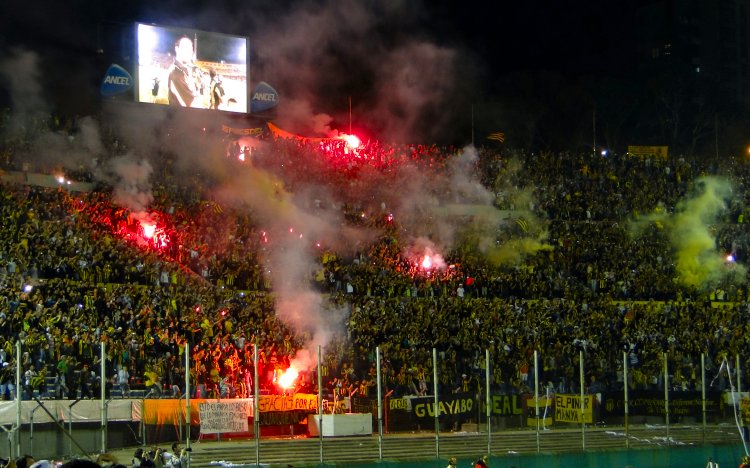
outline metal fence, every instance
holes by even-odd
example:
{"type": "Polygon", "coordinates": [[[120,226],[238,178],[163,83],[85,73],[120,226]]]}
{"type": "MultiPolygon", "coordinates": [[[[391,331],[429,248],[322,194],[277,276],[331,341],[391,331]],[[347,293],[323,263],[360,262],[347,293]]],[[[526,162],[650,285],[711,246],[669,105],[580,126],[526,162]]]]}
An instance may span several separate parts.
{"type": "MultiPolygon", "coordinates": [[[[434,433],[438,454],[440,435],[449,432],[468,432],[486,435],[487,453],[493,453],[493,434],[511,429],[535,431],[538,452],[543,432],[559,428],[580,431],[580,450],[587,450],[587,432],[598,426],[617,427],[624,432],[623,447],[629,447],[631,426],[648,424],[655,425],[669,446],[673,432],[682,426],[697,428],[705,433],[708,425],[725,424],[736,428],[737,442],[741,441],[747,451],[743,413],[747,395],[742,390],[740,359],[725,358],[708,375],[705,356],[700,356],[700,366],[691,378],[694,384],[679,383],[666,352],[659,363],[657,377],[632,379],[634,369],[626,352],[622,353],[622,360],[609,366],[619,372],[616,380],[607,386],[594,385],[587,376],[583,350],[578,355],[577,383],[568,382],[563,386],[545,378],[538,353],[534,352],[521,388],[509,386],[495,378],[495,365],[488,349],[480,366],[485,375],[458,376],[456,381],[470,381],[472,385],[440,385],[440,354],[433,348],[430,369],[423,369],[418,383],[401,387],[417,391],[396,392],[383,382],[380,348],[375,350],[376,379],[372,397],[352,394],[341,395],[323,385],[320,363],[317,370],[317,395],[306,394],[304,407],[264,404],[264,399],[282,397],[261,394],[256,371],[253,396],[247,399],[246,437],[258,439],[264,434],[310,434],[310,421],[316,418],[319,425],[325,424],[322,415],[346,413],[368,414],[371,425],[365,432],[378,437],[379,445],[387,435],[409,432],[434,433]]],[[[201,424],[200,400],[191,401],[190,379],[186,372],[184,399],[132,400],[132,406],[114,405],[103,389],[98,400],[36,401],[22,400],[19,391],[15,401],[0,405],[0,425],[8,435],[8,456],[19,456],[36,435],[54,434],[57,452],[64,446],[66,454],[102,452],[125,445],[144,445],[182,440],[186,446],[199,437],[222,438],[221,428],[208,433],[201,424]],[[114,426],[118,434],[131,434],[113,439],[108,433],[114,426]],[[119,416],[113,417],[111,406],[119,416]]],[[[319,426],[315,432],[322,442],[325,431],[319,426]]],[[[19,369],[16,376],[17,386],[21,389],[19,369]]],[[[318,363],[322,353],[318,347],[318,363]]],[[[187,356],[185,367],[190,368],[187,356]]]]}

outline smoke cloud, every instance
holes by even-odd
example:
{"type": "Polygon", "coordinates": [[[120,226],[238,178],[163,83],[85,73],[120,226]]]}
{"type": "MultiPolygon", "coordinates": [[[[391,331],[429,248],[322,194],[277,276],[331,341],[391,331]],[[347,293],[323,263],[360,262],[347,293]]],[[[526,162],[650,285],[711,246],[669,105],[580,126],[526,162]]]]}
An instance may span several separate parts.
{"type": "MultiPolygon", "coordinates": [[[[280,110],[280,125],[303,130],[318,119],[315,114],[335,109],[344,110],[348,103],[347,95],[352,98],[355,119],[364,121],[378,133],[377,138],[389,141],[412,142],[425,137],[432,141],[446,131],[446,106],[457,90],[459,75],[457,63],[458,50],[437,45],[426,38],[403,37],[393,34],[392,24],[400,24],[406,30],[415,29],[420,12],[407,2],[386,2],[389,8],[383,8],[369,2],[352,2],[332,0],[293,11],[273,27],[258,30],[259,74],[277,82],[283,98],[280,110]],[[300,101],[312,103],[309,107],[300,105],[300,101]]],[[[462,69],[462,78],[469,80],[472,74],[469,66],[462,69]]],[[[341,114],[338,125],[345,128],[346,116],[341,114]]]]}
{"type": "Polygon", "coordinates": [[[39,55],[29,50],[12,49],[6,58],[0,61],[0,75],[7,84],[13,110],[13,117],[7,130],[10,137],[24,137],[28,132],[33,131],[41,122],[48,121],[51,109],[44,100],[42,87],[40,81],[39,55]]]}
{"type": "Polygon", "coordinates": [[[110,181],[113,185],[112,197],[114,202],[119,205],[127,208],[136,213],[144,213],[153,201],[153,195],[151,191],[151,177],[153,169],[148,160],[137,158],[131,155],[125,155],[111,160],[108,166],[114,178],[110,181]]]}
{"type": "MultiPolygon", "coordinates": [[[[339,252],[370,242],[375,234],[366,230],[346,227],[342,211],[321,209],[310,211],[307,198],[296,196],[286,191],[283,181],[267,172],[250,167],[223,182],[213,193],[222,203],[249,210],[253,213],[259,225],[266,229],[268,243],[265,247],[266,272],[270,276],[276,299],[276,315],[299,334],[309,338],[303,351],[298,354],[292,364],[299,369],[309,368],[317,361],[316,346],[325,346],[333,335],[343,333],[344,327],[343,319],[349,311],[345,308],[338,309],[328,304],[320,293],[312,288],[312,281],[315,271],[322,267],[316,259],[320,254],[315,245],[334,245],[339,252]]],[[[320,197],[327,196],[321,189],[309,191],[320,197]]]]}
{"type": "MultiPolygon", "coordinates": [[[[410,142],[443,140],[451,131],[448,121],[458,90],[472,80],[474,65],[460,62],[464,51],[432,39],[421,25],[427,19],[421,1],[352,2],[345,0],[323,0],[312,2],[259,2],[254,9],[226,11],[213,3],[187,10],[176,2],[145,5],[142,20],[248,36],[252,47],[252,82],[267,81],[279,91],[281,98],[275,123],[295,133],[329,137],[347,126],[350,96],[355,121],[371,130],[375,138],[389,142],[410,142]]],[[[167,154],[175,161],[170,170],[179,176],[208,178],[213,185],[213,195],[220,203],[251,211],[259,226],[266,228],[269,241],[263,256],[277,299],[277,314],[296,331],[310,337],[306,352],[297,359],[309,358],[318,344],[324,345],[333,333],[340,332],[346,311],[330,307],[311,286],[311,277],[319,267],[315,245],[334,246],[348,255],[367,245],[379,234],[368,229],[349,227],[340,209],[310,209],[310,196],[322,200],[321,207],[340,206],[341,196],[319,185],[296,186],[294,195],[286,190],[285,179],[249,166],[237,172],[219,154],[205,128],[218,122],[154,105],[145,112],[141,107],[114,103],[105,105],[103,118],[118,142],[118,154],[99,166],[106,150],[101,130],[93,119],[80,119],[73,141],[68,134],[49,132],[35,138],[35,149],[29,156],[39,163],[91,168],[99,179],[113,185],[114,200],[136,213],[146,213],[153,200],[151,187],[155,167],[164,167],[159,160],[167,154]]],[[[400,169],[398,181],[388,181],[401,189],[397,193],[377,175],[362,184],[360,198],[391,209],[404,227],[409,248],[432,253],[438,267],[442,261],[441,253],[453,247],[468,215],[481,233],[481,245],[493,245],[501,217],[492,205],[495,195],[481,187],[473,173],[477,155],[473,149],[465,149],[455,163],[438,174],[413,167],[400,169]]],[[[51,106],[45,102],[39,80],[39,56],[19,50],[0,63],[1,73],[11,85],[17,123],[37,116],[49,118],[51,106]]]]}
{"type": "Polygon", "coordinates": [[[468,146],[451,159],[443,172],[421,172],[413,168],[406,169],[400,181],[395,183],[399,187],[398,196],[390,199],[397,220],[412,240],[405,250],[409,256],[421,250],[423,255],[430,255],[425,247],[428,239],[430,252],[445,252],[457,248],[474,250],[495,266],[515,264],[524,258],[541,250],[551,250],[551,246],[546,243],[547,233],[535,212],[530,209],[533,201],[530,191],[514,188],[513,195],[518,204],[511,210],[500,210],[495,205],[496,195],[480,183],[477,173],[478,154],[474,147],[468,146]],[[508,235],[512,230],[514,234],[509,240],[508,235]]]}
{"type": "Polygon", "coordinates": [[[672,214],[660,211],[635,221],[632,227],[637,235],[645,222],[657,222],[666,230],[674,250],[675,269],[680,283],[684,286],[705,290],[715,287],[722,282],[741,283],[746,275],[746,267],[726,260],[725,255],[717,250],[716,233],[716,223],[720,215],[725,212],[728,200],[732,197],[733,188],[730,182],[720,177],[703,177],[696,180],[694,192],[679,202],[672,214]]]}
{"type": "Polygon", "coordinates": [[[355,123],[372,131],[378,140],[405,142],[446,140],[457,136],[448,119],[456,114],[445,110],[463,107],[464,116],[470,115],[470,100],[462,106],[457,96],[464,98],[479,74],[479,65],[464,59],[471,54],[454,44],[447,44],[424,26],[430,21],[427,4],[419,0],[396,0],[378,1],[319,0],[311,2],[302,1],[254,3],[252,8],[238,8],[228,12],[213,2],[202,9],[194,5],[188,12],[175,1],[148,7],[153,11],[146,12],[151,21],[248,36],[251,46],[252,82],[266,81],[279,91],[280,97],[275,123],[288,130],[309,136],[332,136],[337,131],[348,130],[348,115],[350,98],[355,123]]]}

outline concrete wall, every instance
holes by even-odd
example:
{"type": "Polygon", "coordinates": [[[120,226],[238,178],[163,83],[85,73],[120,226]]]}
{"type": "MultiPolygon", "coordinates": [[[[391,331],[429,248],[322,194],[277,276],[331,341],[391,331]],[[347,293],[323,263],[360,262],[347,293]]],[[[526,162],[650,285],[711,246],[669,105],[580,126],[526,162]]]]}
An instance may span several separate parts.
{"type": "MultiPolygon", "coordinates": [[[[85,453],[97,453],[101,451],[101,436],[100,423],[76,423],[72,425],[72,440],[68,435],[69,428],[66,423],[63,429],[52,423],[34,424],[33,429],[31,425],[21,425],[20,438],[21,453],[31,455],[38,459],[44,459],[57,460],[81,455],[85,453]]],[[[140,445],[140,424],[136,422],[110,422],[107,429],[107,450],[140,445]]],[[[16,454],[13,440],[10,433],[6,432],[0,436],[0,458],[9,458],[10,454],[16,454]]]]}

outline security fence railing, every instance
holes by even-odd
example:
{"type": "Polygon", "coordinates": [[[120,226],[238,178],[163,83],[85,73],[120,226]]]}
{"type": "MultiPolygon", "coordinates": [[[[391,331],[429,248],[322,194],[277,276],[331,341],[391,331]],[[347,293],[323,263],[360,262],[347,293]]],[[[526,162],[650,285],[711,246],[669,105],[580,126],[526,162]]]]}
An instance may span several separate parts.
{"type": "MultiPolygon", "coordinates": [[[[545,432],[561,428],[580,432],[580,450],[587,450],[587,432],[598,426],[615,427],[624,434],[623,447],[629,447],[631,426],[653,425],[666,445],[672,444],[674,431],[687,425],[705,433],[707,425],[725,425],[747,451],[745,414],[750,402],[747,392],[743,392],[739,358],[722,357],[722,361],[707,367],[704,354],[695,358],[689,378],[680,375],[681,369],[669,367],[673,359],[664,352],[657,367],[651,363],[634,364],[626,351],[618,362],[596,365],[613,369],[613,379],[587,371],[584,350],[576,356],[577,369],[567,369],[564,377],[541,364],[543,358],[535,351],[519,374],[502,380],[496,373],[500,366],[486,349],[484,359],[476,360],[477,369],[457,375],[453,384],[445,376],[439,353],[433,348],[429,365],[407,373],[407,379],[384,378],[381,349],[374,351],[374,381],[349,387],[333,379],[323,384],[319,347],[318,366],[309,372],[307,391],[290,386],[274,393],[259,389],[257,370],[253,376],[252,394],[246,398],[198,398],[186,372],[183,398],[110,398],[103,389],[97,399],[45,400],[27,391],[16,392],[15,400],[0,402],[0,424],[9,436],[7,448],[0,443],[0,456],[12,457],[33,449],[40,456],[73,456],[127,446],[183,441],[188,448],[196,439],[255,438],[270,435],[304,435],[321,438],[350,435],[378,436],[379,444],[391,434],[417,432],[435,434],[437,454],[441,433],[466,432],[486,436],[487,453],[493,453],[493,434],[510,429],[535,431],[538,451],[545,432]]],[[[23,389],[19,368],[16,377],[17,388],[23,389]]],[[[191,369],[188,356],[184,368],[191,369]]]]}

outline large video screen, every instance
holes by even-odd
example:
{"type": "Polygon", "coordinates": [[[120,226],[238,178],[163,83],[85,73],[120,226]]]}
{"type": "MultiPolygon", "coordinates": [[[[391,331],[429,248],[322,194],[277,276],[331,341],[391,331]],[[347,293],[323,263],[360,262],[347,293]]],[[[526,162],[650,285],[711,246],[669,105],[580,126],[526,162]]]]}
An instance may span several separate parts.
{"type": "Polygon", "coordinates": [[[167,105],[248,113],[248,38],[203,31],[138,23],[136,27],[137,80],[136,101],[167,105]]]}

